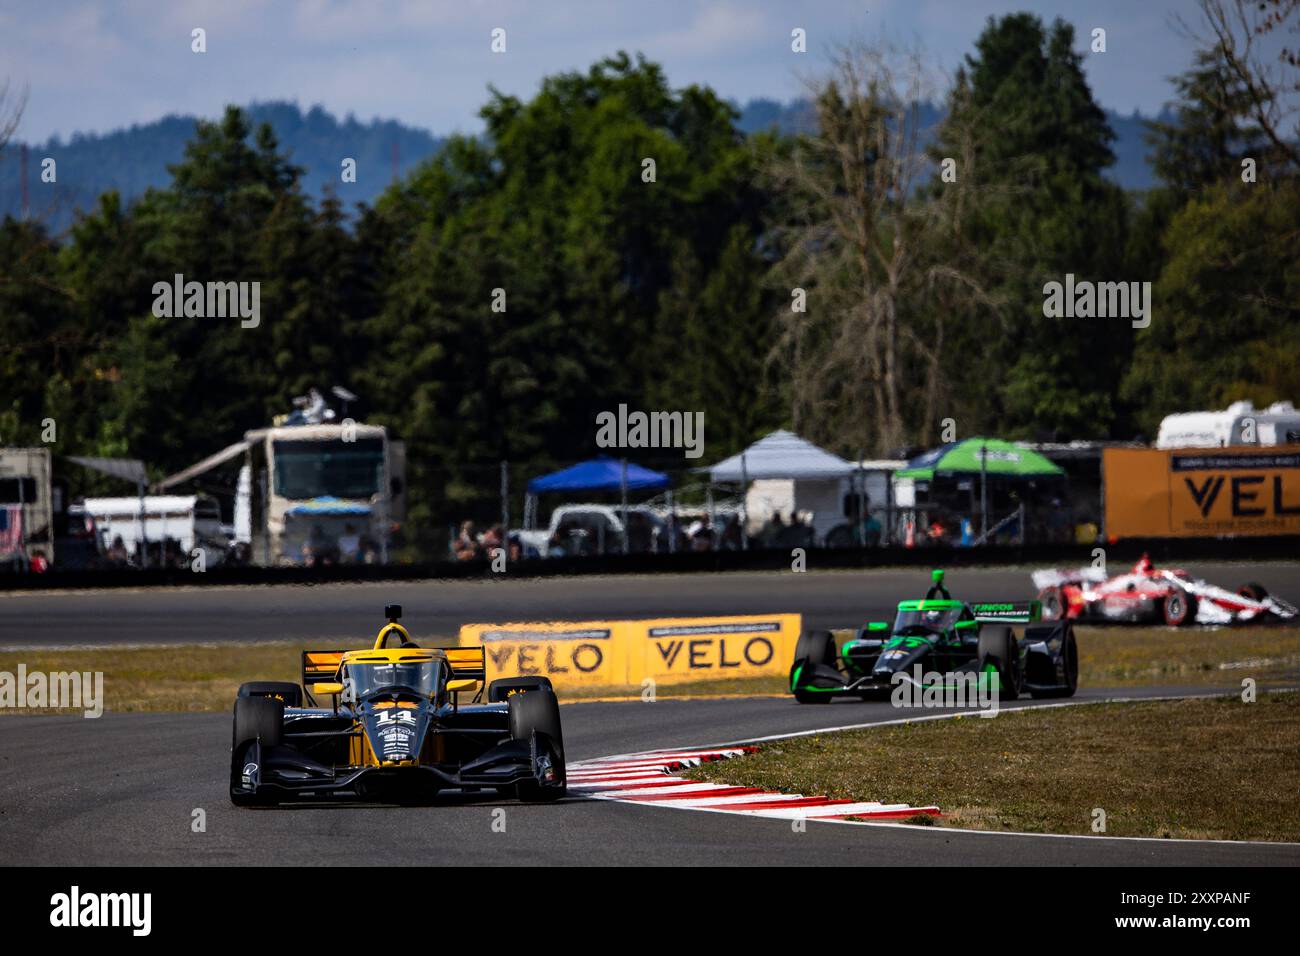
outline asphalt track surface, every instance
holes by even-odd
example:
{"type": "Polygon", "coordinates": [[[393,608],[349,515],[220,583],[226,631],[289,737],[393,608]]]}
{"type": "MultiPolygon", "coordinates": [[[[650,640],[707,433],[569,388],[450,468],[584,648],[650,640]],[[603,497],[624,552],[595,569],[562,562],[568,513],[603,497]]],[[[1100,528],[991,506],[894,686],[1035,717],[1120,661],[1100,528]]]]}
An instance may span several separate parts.
{"type": "MultiPolygon", "coordinates": [[[[447,795],[431,806],[305,805],[267,809],[236,809],[226,799],[230,717],[218,714],[137,714],[88,719],[61,716],[0,718],[0,861],[13,865],[310,865],[314,864],[503,865],[957,865],[992,864],[1101,865],[1300,865],[1300,845],[1060,838],[944,831],[940,828],[852,826],[812,822],[796,833],[789,822],[572,798],[554,804],[525,805],[493,795],[447,795]],[[191,832],[194,810],[205,810],[206,833],[191,832]],[[493,832],[498,808],[505,808],[505,833],[493,832]]],[[[567,752],[572,760],[658,747],[719,743],[768,734],[896,719],[900,714],[886,702],[845,701],[814,708],[770,697],[763,699],[574,704],[563,708],[567,752]]],[[[1178,688],[1119,693],[1152,697],[1178,688]]],[[[1089,808],[1080,807],[1081,830],[1087,826],[1089,808]]],[[[1108,696],[1081,690],[1080,699],[1108,696]]]]}
{"type": "MultiPolygon", "coordinates": [[[[416,637],[454,635],[462,624],[575,619],[608,619],[793,612],[803,613],[806,628],[846,627],[868,619],[892,619],[898,599],[923,596],[929,575],[919,569],[884,569],[866,571],[701,573],[685,575],[606,576],[249,587],[201,587],[137,590],[0,593],[0,645],[186,643],[195,641],[354,640],[372,635],[381,623],[384,604],[397,603],[404,606],[404,622],[416,637]]],[[[952,570],[947,583],[955,596],[970,600],[1025,600],[1035,596],[1027,568],[975,568],[952,570]]],[[[1188,566],[1189,571],[1221,586],[1235,588],[1251,580],[1300,605],[1300,563],[1258,565],[1202,563],[1188,566]]]]}
{"type": "MultiPolygon", "coordinates": [[[[1300,865],[1300,846],[963,833],[934,828],[813,823],[796,833],[789,822],[574,798],[535,807],[487,795],[448,795],[432,806],[306,805],[273,809],[235,809],[227,799],[230,717],[222,714],[109,714],[97,720],[63,716],[0,718],[0,862],[13,865],[281,864],[712,865],[1288,865],[1300,865]],[[190,828],[198,808],[206,813],[205,833],[190,828]],[[506,809],[504,834],[493,829],[497,808],[506,809]]],[[[913,569],[819,574],[735,574],[346,585],[306,588],[190,589],[163,591],[19,594],[0,597],[0,645],[167,643],[190,641],[354,638],[372,633],[386,602],[402,603],[415,633],[449,634],[466,621],[721,614],[800,611],[807,626],[841,626],[890,613],[896,599],[921,592],[928,576],[913,569]]],[[[573,704],[563,709],[567,756],[577,760],[647,749],[724,743],[781,733],[897,719],[901,714],[886,702],[839,701],[827,707],[805,707],[788,698],[573,704]]],[[[967,569],[951,575],[954,592],[972,599],[1025,599],[1031,592],[1024,569],[967,569]]],[[[1300,565],[1206,565],[1188,568],[1226,586],[1252,579],[1296,602],[1300,565]]],[[[1125,697],[1204,692],[1194,687],[1114,691],[1125,697]]],[[[1081,688],[1080,701],[1113,695],[1081,688]]]]}

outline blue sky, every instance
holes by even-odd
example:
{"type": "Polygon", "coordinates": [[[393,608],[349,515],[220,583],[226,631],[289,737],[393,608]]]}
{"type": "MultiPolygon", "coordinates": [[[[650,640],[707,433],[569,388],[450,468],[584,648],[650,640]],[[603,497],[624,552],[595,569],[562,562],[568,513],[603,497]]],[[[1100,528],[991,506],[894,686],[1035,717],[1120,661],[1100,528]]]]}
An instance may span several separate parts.
{"type": "Polygon", "coordinates": [[[1174,13],[1197,20],[1193,0],[1105,0],[999,3],[982,0],[816,0],[800,3],[771,0],[458,0],[339,2],[332,0],[105,0],[8,0],[0,9],[0,78],[31,91],[19,138],[32,142],[77,131],[103,131],[179,112],[213,116],[228,102],[286,99],[361,118],[393,118],[440,133],[476,131],[487,85],[526,97],[547,73],[582,68],[618,49],[638,50],[664,65],[672,85],[707,83],[726,97],[790,99],[802,93],[804,80],[823,71],[830,46],[854,36],[921,45],[942,80],[970,50],[987,17],[1021,9],[1073,22],[1081,50],[1094,26],[1107,29],[1107,52],[1086,59],[1088,77],[1101,104],[1123,112],[1155,112],[1172,95],[1167,78],[1187,66],[1195,44],[1173,26],[1174,13]],[[808,31],[808,54],[790,52],[790,30],[796,26],[808,31]],[[190,52],[190,31],[197,26],[207,30],[208,53],[190,52]],[[508,53],[489,52],[492,28],[506,28],[508,53]]]}

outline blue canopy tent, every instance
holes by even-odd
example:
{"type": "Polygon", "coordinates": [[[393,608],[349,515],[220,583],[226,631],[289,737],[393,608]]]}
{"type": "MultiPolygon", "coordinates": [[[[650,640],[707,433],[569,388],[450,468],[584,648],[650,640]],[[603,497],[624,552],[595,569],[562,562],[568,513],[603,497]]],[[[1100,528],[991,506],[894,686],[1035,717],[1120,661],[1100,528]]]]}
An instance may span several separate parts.
{"type": "Polygon", "coordinates": [[[557,492],[600,491],[639,490],[664,490],[672,483],[668,475],[631,463],[602,456],[559,471],[532,479],[528,483],[527,490],[530,495],[557,492]]]}
{"type": "Polygon", "coordinates": [[[621,492],[625,518],[628,491],[657,491],[671,487],[671,477],[624,460],[601,456],[553,473],[529,479],[525,504],[525,528],[531,528],[536,516],[536,499],[539,494],[550,493],[600,492],[621,492]]]}

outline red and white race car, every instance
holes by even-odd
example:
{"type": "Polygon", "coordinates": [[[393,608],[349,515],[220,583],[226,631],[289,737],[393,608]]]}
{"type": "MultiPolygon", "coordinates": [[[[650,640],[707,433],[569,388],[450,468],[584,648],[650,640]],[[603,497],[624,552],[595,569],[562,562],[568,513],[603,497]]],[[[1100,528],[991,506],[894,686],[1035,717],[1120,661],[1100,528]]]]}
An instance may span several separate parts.
{"type": "Polygon", "coordinates": [[[1269,595],[1261,585],[1250,583],[1233,592],[1192,577],[1181,569],[1157,568],[1144,554],[1129,573],[1110,578],[1099,568],[1084,568],[1071,570],[1044,569],[1031,573],[1042,604],[1043,620],[1068,619],[1121,622],[1163,623],[1173,627],[1192,623],[1223,624],[1297,617],[1297,609],[1289,603],[1269,595]]]}

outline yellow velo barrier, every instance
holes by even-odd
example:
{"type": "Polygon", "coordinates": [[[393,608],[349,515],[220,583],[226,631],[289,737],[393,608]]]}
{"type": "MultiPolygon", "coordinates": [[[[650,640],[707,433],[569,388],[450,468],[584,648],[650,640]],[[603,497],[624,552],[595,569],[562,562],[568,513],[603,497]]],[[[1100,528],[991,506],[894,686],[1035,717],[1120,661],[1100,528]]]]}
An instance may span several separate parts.
{"type": "Polygon", "coordinates": [[[710,618],[678,618],[631,622],[626,625],[631,651],[629,661],[640,658],[640,671],[630,676],[630,683],[639,684],[646,678],[665,683],[773,675],[788,673],[801,627],[801,614],[777,614],[710,618]]]}
{"type": "Polygon", "coordinates": [[[556,686],[610,686],[624,684],[627,679],[628,668],[626,643],[614,633],[618,622],[541,622],[506,624],[468,624],[459,629],[460,646],[480,644],[484,647],[487,679],[540,675],[549,677],[556,686]]]}
{"type": "Polygon", "coordinates": [[[549,677],[558,689],[569,686],[640,688],[647,677],[661,684],[786,674],[802,624],[798,613],[697,618],[669,618],[629,621],[550,622],[464,625],[459,632],[461,646],[480,644],[484,646],[488,679],[540,675],[549,677]]]}

